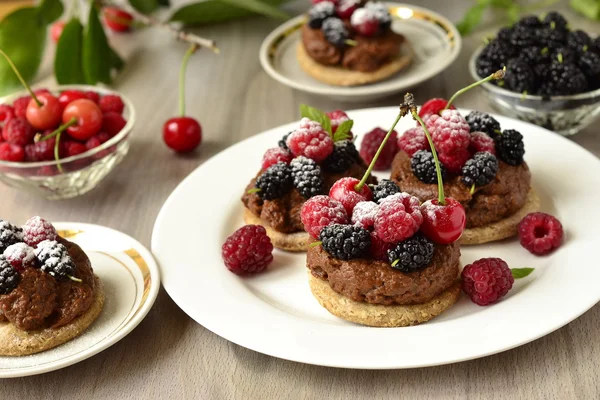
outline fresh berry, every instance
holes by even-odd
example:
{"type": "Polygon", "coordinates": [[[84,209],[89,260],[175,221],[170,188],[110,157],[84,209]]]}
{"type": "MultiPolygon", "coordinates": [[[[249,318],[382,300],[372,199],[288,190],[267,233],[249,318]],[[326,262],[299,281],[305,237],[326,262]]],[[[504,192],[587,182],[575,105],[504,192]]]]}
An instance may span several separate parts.
{"type": "Polygon", "coordinates": [[[542,255],[547,254],[561,245],[564,233],[562,225],[558,219],[548,214],[539,212],[529,214],[522,219],[518,227],[520,241],[521,245],[532,253],[538,255],[542,255]]]}
{"type": "MultiPolygon", "coordinates": [[[[367,164],[371,163],[385,137],[387,132],[380,128],[376,128],[364,135],[361,145],[360,152],[360,156],[367,164]]],[[[374,166],[373,170],[384,170],[389,169],[394,158],[398,150],[397,143],[397,135],[396,131],[393,131],[381,152],[374,166]]]]}
{"type": "MultiPolygon", "coordinates": [[[[50,138],[48,139],[42,140],[32,144],[25,146],[25,159],[30,162],[49,161],[54,160],[55,138],[50,138]]],[[[61,149],[59,149],[59,155],[63,156],[61,149]]]]}
{"type": "Polygon", "coordinates": [[[44,240],[38,244],[35,250],[35,254],[38,261],[39,261],[41,270],[49,274],[57,280],[64,280],[74,275],[75,271],[75,264],[68,252],[67,248],[62,244],[56,241],[48,240],[44,240]]]}
{"type": "Polygon", "coordinates": [[[496,154],[499,159],[510,165],[517,166],[523,163],[523,157],[525,153],[523,137],[518,131],[510,129],[512,130],[505,130],[495,138],[496,154]]]}
{"type": "Polygon", "coordinates": [[[451,153],[438,153],[438,157],[440,161],[448,172],[454,174],[460,174],[461,171],[467,160],[471,158],[471,155],[468,149],[460,149],[451,153]]]}
{"type": "Polygon", "coordinates": [[[539,17],[535,15],[527,15],[523,17],[514,25],[529,28],[537,28],[541,26],[542,25],[542,21],[540,21],[539,17]]]}
{"type": "MultiPolygon", "coordinates": [[[[439,115],[446,107],[448,103],[448,100],[441,98],[432,98],[424,103],[419,110],[418,114],[423,120],[430,116],[430,115],[437,114],[439,115]]],[[[455,109],[454,105],[450,105],[450,109],[455,109]]]]}
{"type": "Polygon", "coordinates": [[[10,265],[19,272],[22,272],[25,268],[29,267],[33,267],[35,264],[35,256],[34,249],[25,243],[20,242],[10,246],[4,251],[3,255],[10,265]]]}
{"type": "Polygon", "coordinates": [[[290,134],[294,132],[289,132],[283,136],[281,140],[278,141],[278,146],[281,148],[289,151],[289,149],[287,146],[287,140],[290,134]]]}
{"type": "Polygon", "coordinates": [[[393,268],[406,273],[415,272],[423,269],[430,264],[434,253],[435,247],[432,241],[421,235],[417,234],[397,244],[388,251],[388,260],[393,268]]]}
{"type": "Polygon", "coordinates": [[[0,255],[0,294],[7,294],[11,292],[15,288],[16,288],[20,281],[20,276],[18,272],[6,259],[4,255],[0,255]]]}
{"type": "MultiPolygon", "coordinates": [[[[431,152],[424,150],[420,150],[415,153],[411,159],[411,168],[414,175],[422,182],[428,184],[433,184],[438,182],[436,166],[435,161],[431,152]]],[[[440,163],[440,167],[443,179],[445,175],[445,169],[443,163],[440,163]]]]}
{"type": "Polygon", "coordinates": [[[370,233],[365,229],[358,226],[338,224],[333,224],[324,227],[320,232],[319,239],[322,243],[323,249],[332,256],[338,259],[347,260],[363,257],[367,254],[370,247],[370,233]]]}
{"type": "Polygon", "coordinates": [[[571,64],[575,63],[579,55],[572,49],[568,47],[562,45],[553,49],[550,58],[553,62],[557,62],[560,64],[566,63],[571,64]]]}
{"type": "Polygon", "coordinates": [[[301,156],[292,160],[290,164],[292,178],[294,186],[303,197],[308,199],[314,196],[323,194],[325,191],[325,183],[321,172],[321,168],[317,165],[315,161],[303,156],[301,156]]]}
{"type": "Polygon", "coordinates": [[[578,65],[582,72],[590,79],[597,79],[600,74],[600,55],[589,51],[582,54],[578,61],[578,65]]]}
{"type": "Polygon", "coordinates": [[[305,231],[309,233],[313,238],[317,239],[323,227],[334,223],[345,224],[349,221],[347,212],[344,207],[339,201],[332,199],[328,196],[323,195],[319,195],[311,198],[304,203],[301,210],[301,220],[304,226],[305,231]]]}
{"type": "Polygon", "coordinates": [[[31,99],[31,97],[29,96],[23,96],[13,101],[13,106],[14,112],[16,117],[25,118],[26,116],[26,111],[28,106],[31,99]]]}
{"type": "Polygon", "coordinates": [[[198,121],[190,117],[175,117],[166,121],[163,127],[163,139],[167,146],[176,152],[183,153],[190,152],[197,148],[201,144],[202,138],[202,129],[198,121]]]}
{"type": "Polygon", "coordinates": [[[464,267],[462,274],[462,289],[471,299],[475,303],[481,306],[485,306],[493,303],[505,296],[512,287],[514,280],[511,271],[506,262],[498,258],[484,258],[464,267]]]}
{"type": "Polygon", "coordinates": [[[394,243],[388,243],[382,240],[377,236],[375,232],[371,232],[371,244],[369,252],[370,256],[375,260],[382,261],[388,261],[388,251],[394,247],[394,243]]]}
{"type": "Polygon", "coordinates": [[[335,4],[330,1],[322,1],[315,5],[309,10],[308,15],[309,21],[308,23],[310,28],[314,29],[318,29],[322,27],[323,21],[331,17],[335,16],[335,4]]]}
{"type": "Polygon", "coordinates": [[[222,247],[222,257],[227,268],[232,272],[238,275],[242,275],[248,273],[259,273],[266,269],[269,264],[273,261],[273,245],[264,227],[257,225],[247,225],[235,231],[231,236],[229,236],[222,247]]]}
{"type": "Polygon", "coordinates": [[[443,244],[451,244],[458,240],[462,235],[466,226],[466,213],[464,207],[457,201],[450,197],[445,197],[445,204],[441,205],[437,199],[425,201],[421,206],[421,211],[423,215],[423,222],[420,228],[421,232],[428,238],[436,243],[443,244]]]}
{"type": "Polygon", "coordinates": [[[400,192],[400,189],[396,183],[388,179],[381,179],[377,185],[370,185],[373,195],[373,202],[379,203],[383,199],[400,192]]]}
{"type": "Polygon", "coordinates": [[[23,227],[23,240],[28,246],[35,247],[41,242],[45,240],[55,241],[58,235],[53,225],[46,220],[38,216],[34,216],[27,221],[23,227]]]}
{"type": "Polygon", "coordinates": [[[371,1],[373,2],[367,2],[364,7],[375,16],[375,18],[379,23],[379,32],[383,32],[391,27],[392,19],[387,5],[380,2],[371,1]]]}
{"type": "Polygon", "coordinates": [[[356,191],[356,186],[359,184],[360,180],[350,177],[344,177],[335,182],[332,186],[329,192],[329,196],[333,199],[340,201],[343,205],[348,215],[352,215],[353,209],[356,204],[362,201],[368,201],[372,200],[372,193],[368,185],[363,185],[359,192],[356,191]]]}
{"type": "Polygon", "coordinates": [[[262,170],[265,170],[271,166],[279,162],[283,162],[289,164],[293,157],[290,152],[279,147],[275,147],[277,148],[272,148],[267,150],[263,156],[262,163],[262,170]]]}
{"type": "Polygon", "coordinates": [[[471,133],[470,145],[468,149],[470,153],[487,152],[495,155],[495,145],[494,141],[487,133],[481,132],[476,131],[471,133]]]}
{"type": "Polygon", "coordinates": [[[360,6],[360,0],[340,0],[336,8],[336,12],[338,17],[346,20],[350,19],[352,15],[360,6]]]}
{"type": "Polygon", "coordinates": [[[111,139],[112,136],[106,132],[100,132],[94,137],[97,138],[102,144],[104,143],[111,139]]]}
{"type": "Polygon", "coordinates": [[[106,95],[101,97],[99,103],[100,108],[103,113],[112,112],[119,113],[117,114],[122,114],[124,110],[124,104],[120,96],[116,95],[106,95]]]}
{"type": "Polygon", "coordinates": [[[534,74],[533,79],[537,80],[537,75],[534,68],[536,65],[549,63],[551,58],[548,49],[537,46],[532,46],[524,49],[516,58],[526,63],[530,68],[530,72],[534,74]]]}
{"type": "Polygon", "coordinates": [[[496,136],[501,133],[501,129],[500,124],[497,120],[490,115],[486,113],[478,111],[472,111],[467,115],[466,120],[469,125],[471,132],[483,132],[488,134],[492,138],[496,136]]]}
{"type": "Polygon", "coordinates": [[[12,162],[20,162],[25,160],[25,152],[23,147],[18,145],[13,144],[6,142],[2,142],[4,143],[0,143],[0,160],[12,162]]]}
{"type": "Polygon", "coordinates": [[[398,193],[382,199],[379,203],[379,209],[375,218],[374,230],[382,240],[389,243],[393,243],[405,240],[414,235],[419,229],[423,221],[423,216],[420,209],[420,204],[417,198],[406,193],[398,193]]]}
{"type": "Polygon", "coordinates": [[[517,24],[513,29],[512,34],[510,40],[510,44],[516,48],[528,47],[537,44],[537,30],[527,26],[517,24]]]}
{"type": "Polygon", "coordinates": [[[414,127],[404,132],[404,134],[399,137],[398,142],[398,147],[407,154],[411,157],[419,150],[428,150],[430,147],[422,127],[418,126],[419,127],[414,127]]]}
{"type": "Polygon", "coordinates": [[[58,100],[61,107],[64,110],[68,104],[76,100],[81,99],[85,99],[87,98],[83,91],[75,90],[65,90],[59,95],[58,100]]]}
{"type": "Polygon", "coordinates": [[[48,93],[44,93],[36,96],[42,105],[39,107],[35,100],[31,99],[26,110],[26,119],[35,129],[40,130],[52,129],[57,127],[60,123],[63,109],[59,103],[58,98],[48,93]]]}
{"type": "Polygon", "coordinates": [[[92,101],[97,104],[98,104],[100,100],[100,96],[97,92],[91,91],[85,91],[84,93],[86,98],[92,101]]]}
{"type": "Polygon", "coordinates": [[[52,39],[54,43],[58,43],[63,31],[66,24],[66,22],[64,21],[57,21],[51,25],[50,32],[51,39],[52,39]]]}
{"type": "MultiPolygon", "coordinates": [[[[507,61],[516,55],[515,47],[508,43],[497,40],[493,40],[485,46],[480,55],[476,66],[478,75],[483,78],[498,70],[503,68],[507,61]],[[491,70],[484,73],[479,68],[483,66],[490,66],[491,70]],[[488,62],[480,64],[481,60],[485,60],[488,62]]],[[[511,36],[515,33],[511,32],[511,36]]]]}
{"type": "Polygon", "coordinates": [[[72,140],[66,140],[60,144],[64,147],[65,157],[70,157],[78,155],[86,152],[91,147],[88,147],[88,143],[93,140],[97,141],[99,146],[101,144],[100,140],[96,137],[91,137],[85,144],[72,140]]]}
{"type": "Polygon", "coordinates": [[[280,162],[279,163],[272,165],[259,176],[256,181],[256,188],[261,189],[257,192],[260,197],[265,200],[271,200],[282,197],[292,189],[293,183],[290,167],[286,163],[280,162]]]}
{"type": "Polygon", "coordinates": [[[574,64],[570,63],[552,63],[550,66],[549,76],[550,84],[555,95],[570,95],[587,91],[588,83],[584,73],[574,64]]]}
{"type": "Polygon", "coordinates": [[[351,19],[351,24],[354,30],[361,35],[368,37],[374,36],[379,32],[380,28],[380,23],[375,13],[371,10],[365,7],[357,10],[352,14],[351,19]]]}
{"type": "Polygon", "coordinates": [[[334,134],[337,130],[338,126],[347,121],[350,119],[346,113],[344,111],[340,110],[336,110],[326,113],[326,115],[330,118],[331,122],[332,131],[334,134]]]}
{"type": "Polygon", "coordinates": [[[95,135],[100,131],[102,124],[102,112],[98,106],[93,101],[86,99],[78,99],[68,104],[63,112],[62,119],[63,125],[75,120],[76,124],[67,128],[67,132],[73,139],[84,141],[95,135]]]}
{"type": "Polygon", "coordinates": [[[108,112],[103,115],[102,120],[102,124],[101,131],[108,134],[112,137],[119,133],[125,126],[127,122],[121,115],[113,112],[108,112]]]}
{"type": "Polygon", "coordinates": [[[329,135],[318,122],[312,121],[307,118],[303,118],[300,122],[300,126],[288,136],[286,144],[294,156],[304,156],[312,159],[317,162],[324,161],[333,151],[333,141],[329,135]]]}
{"type": "Polygon", "coordinates": [[[452,110],[448,109],[443,111],[440,115],[435,114],[430,116],[426,121],[427,127],[430,133],[435,146],[439,153],[444,153],[449,154],[459,150],[468,148],[470,141],[470,129],[469,125],[463,116],[456,110],[452,110]]]}
{"type": "Polygon", "coordinates": [[[497,64],[491,60],[483,56],[483,51],[476,61],[476,72],[479,77],[486,77],[490,75],[498,70],[497,64]]]}
{"type": "Polygon", "coordinates": [[[5,122],[15,117],[14,111],[14,108],[6,104],[0,104],[0,123],[5,122]]]}
{"type": "Polygon", "coordinates": [[[522,93],[531,94],[536,92],[538,83],[536,75],[528,63],[521,59],[515,58],[508,62],[506,74],[504,80],[507,88],[515,92],[522,93]]]}
{"type": "Polygon", "coordinates": [[[368,230],[372,230],[374,224],[375,216],[378,210],[378,206],[375,202],[371,201],[361,201],[355,205],[352,213],[351,220],[352,224],[359,226],[368,230]]]}
{"type": "Polygon", "coordinates": [[[334,17],[331,17],[324,20],[322,24],[322,31],[325,38],[328,42],[339,48],[343,48],[345,45],[348,38],[349,34],[342,20],[334,17]]]}
{"type": "Polygon", "coordinates": [[[349,169],[358,160],[359,154],[353,142],[346,140],[334,142],[334,149],[330,156],[323,162],[323,166],[326,171],[337,173],[343,172],[349,169]]]}
{"type": "Polygon", "coordinates": [[[2,134],[3,138],[6,142],[20,146],[24,146],[32,142],[35,134],[33,127],[28,123],[26,119],[19,117],[15,117],[6,122],[3,129],[2,134]]]}
{"type": "Polygon", "coordinates": [[[576,30],[567,33],[566,42],[567,46],[577,53],[580,54],[588,50],[592,45],[592,40],[586,32],[582,30],[576,30]]]}
{"type": "Polygon", "coordinates": [[[104,21],[107,27],[116,32],[126,32],[131,28],[134,17],[129,13],[117,7],[104,7],[103,11],[104,21]]]}
{"type": "Polygon", "coordinates": [[[566,30],[568,23],[564,17],[559,13],[555,11],[550,11],[544,16],[543,22],[548,25],[553,29],[558,30],[566,30]]]}
{"type": "Polygon", "coordinates": [[[22,229],[13,225],[6,221],[0,219],[0,253],[3,253],[9,246],[19,242],[23,241],[23,236],[22,229]]]}
{"type": "Polygon", "coordinates": [[[462,168],[462,181],[467,187],[476,186],[483,186],[493,181],[496,176],[499,167],[497,158],[493,154],[486,152],[479,152],[474,154],[473,158],[469,159],[462,168]]]}

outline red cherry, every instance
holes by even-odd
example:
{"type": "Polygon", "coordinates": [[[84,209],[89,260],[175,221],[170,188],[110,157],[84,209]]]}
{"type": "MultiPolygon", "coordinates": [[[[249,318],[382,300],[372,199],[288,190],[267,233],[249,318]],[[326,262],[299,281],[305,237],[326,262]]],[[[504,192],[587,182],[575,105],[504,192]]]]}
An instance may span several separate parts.
{"type": "Polygon", "coordinates": [[[459,202],[452,198],[446,197],[446,205],[440,205],[437,199],[424,202],[421,206],[423,217],[423,222],[420,229],[424,235],[433,241],[440,244],[449,244],[458,240],[461,236],[466,226],[466,216],[464,208],[459,202]]]}
{"type": "Polygon", "coordinates": [[[119,133],[125,126],[127,122],[120,114],[113,112],[108,112],[103,115],[102,130],[112,137],[119,133]]]}
{"type": "MultiPolygon", "coordinates": [[[[443,109],[445,108],[448,103],[448,101],[442,98],[432,98],[424,103],[421,107],[418,114],[422,119],[424,119],[429,116],[435,114],[440,114],[443,109]]],[[[449,107],[451,109],[455,109],[454,104],[449,107]]]]}
{"type": "Polygon", "coordinates": [[[76,90],[65,90],[59,95],[58,100],[60,104],[64,111],[64,109],[68,104],[74,101],[79,99],[83,99],[87,98],[83,91],[76,90]]]}
{"type": "Polygon", "coordinates": [[[2,142],[4,143],[0,143],[0,160],[8,161],[13,162],[19,162],[24,161],[25,157],[25,152],[23,147],[18,145],[6,142],[2,142]]]}
{"type": "Polygon", "coordinates": [[[63,31],[66,24],[66,22],[62,21],[58,21],[51,25],[50,33],[52,40],[56,43],[58,42],[61,36],[63,31]]]}
{"type": "Polygon", "coordinates": [[[163,138],[165,142],[169,147],[177,152],[190,152],[200,145],[202,138],[202,129],[199,123],[195,119],[188,117],[176,117],[168,120],[163,127],[163,138]]]}
{"type": "Polygon", "coordinates": [[[105,24],[112,30],[116,32],[125,32],[129,30],[131,26],[131,22],[133,21],[133,16],[127,12],[120,9],[116,7],[105,7],[103,11],[104,19],[105,24]]]}
{"type": "Polygon", "coordinates": [[[51,94],[47,93],[42,93],[36,96],[43,106],[38,106],[34,98],[32,98],[29,103],[26,110],[26,118],[31,125],[38,130],[43,130],[56,128],[60,124],[62,108],[57,98],[51,94]]]}
{"type": "Polygon", "coordinates": [[[0,107],[0,123],[5,122],[6,122],[14,117],[15,117],[14,109],[10,106],[5,104],[1,104],[0,107]]]}
{"type": "Polygon", "coordinates": [[[78,99],[68,104],[63,113],[62,118],[63,124],[70,122],[73,118],[77,121],[75,125],[67,128],[67,133],[73,138],[81,141],[85,141],[99,132],[102,125],[102,112],[96,103],[88,99],[78,99]]]}
{"type": "Polygon", "coordinates": [[[350,177],[345,177],[334,183],[329,192],[329,197],[336,200],[340,201],[346,210],[348,215],[352,215],[353,210],[357,203],[364,201],[370,201],[373,197],[372,192],[368,185],[364,185],[358,193],[355,188],[359,184],[360,180],[350,177]]]}
{"type": "Polygon", "coordinates": [[[97,104],[99,104],[100,97],[99,93],[92,91],[85,91],[84,93],[85,97],[97,104]]]}

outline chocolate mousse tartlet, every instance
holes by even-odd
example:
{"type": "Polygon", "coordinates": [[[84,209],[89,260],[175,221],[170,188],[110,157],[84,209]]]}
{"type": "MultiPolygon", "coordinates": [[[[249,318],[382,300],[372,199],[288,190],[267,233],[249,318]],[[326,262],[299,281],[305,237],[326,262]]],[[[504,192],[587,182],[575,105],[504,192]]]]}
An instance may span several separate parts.
{"type": "Polygon", "coordinates": [[[391,29],[392,19],[386,6],[381,3],[356,0],[338,0],[334,1],[322,1],[316,4],[309,10],[307,23],[302,26],[301,40],[297,48],[297,58],[303,70],[313,77],[326,83],[339,86],[351,86],[367,84],[385,79],[409,65],[412,58],[412,51],[404,36],[396,33],[391,29]]]}
{"type": "MultiPolygon", "coordinates": [[[[305,231],[300,211],[305,201],[315,196],[328,193],[334,182],[343,177],[360,177],[364,175],[366,167],[352,141],[351,127],[353,123],[343,111],[338,110],[325,114],[313,108],[303,106],[302,115],[304,116],[297,129],[285,135],[279,142],[279,146],[266,151],[262,161],[262,168],[246,187],[242,199],[245,209],[244,218],[246,223],[264,226],[275,247],[290,251],[306,251],[311,241],[309,236],[305,231]]],[[[374,177],[369,177],[370,184],[376,181],[374,177]]]]}
{"type": "Polygon", "coordinates": [[[94,274],[89,258],[79,246],[60,237],[50,223],[38,217],[32,217],[22,229],[0,219],[0,356],[22,356],[38,353],[58,346],[82,334],[99,316],[104,304],[104,291],[101,281],[94,274]]]}

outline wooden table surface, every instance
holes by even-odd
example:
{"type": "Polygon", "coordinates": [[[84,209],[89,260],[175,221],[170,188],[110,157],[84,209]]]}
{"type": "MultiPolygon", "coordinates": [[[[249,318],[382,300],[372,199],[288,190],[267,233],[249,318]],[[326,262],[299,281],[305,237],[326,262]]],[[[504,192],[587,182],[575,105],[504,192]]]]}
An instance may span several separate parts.
{"type": "MultiPolygon", "coordinates": [[[[132,333],[117,344],[92,358],[68,368],[39,376],[0,381],[0,399],[120,399],[189,398],[218,399],[409,398],[414,399],[445,398],[455,399],[575,398],[588,399],[600,397],[600,306],[595,307],[567,326],[534,342],[500,354],[473,361],[438,367],[408,370],[376,371],[345,370],[300,364],[263,355],[228,342],[194,322],[162,291],[146,319],[132,333]]],[[[133,100],[138,114],[130,153],[121,165],[93,192],[72,200],[49,202],[1,185],[1,218],[22,224],[30,215],[42,215],[54,221],[78,221],[105,225],[125,232],[149,247],[153,224],[163,202],[184,177],[213,155],[244,138],[297,119],[299,103],[307,103],[323,109],[372,107],[397,104],[400,98],[390,98],[371,103],[345,104],[295,91],[271,80],[258,64],[258,50],[262,40],[278,23],[263,17],[200,29],[196,33],[218,40],[221,50],[219,57],[202,50],[190,62],[187,84],[188,113],[199,118],[204,128],[204,142],[197,153],[184,157],[176,157],[162,144],[161,129],[164,121],[177,113],[177,82],[180,60],[186,46],[173,41],[170,36],[156,30],[137,33],[130,39],[135,45],[135,51],[114,86],[133,100]]],[[[446,97],[471,81],[466,68],[468,58],[485,32],[492,32],[498,25],[487,24],[487,31],[480,31],[465,40],[460,57],[449,69],[414,90],[418,101],[433,97],[446,97]]],[[[413,2],[437,10],[456,22],[473,1],[443,2],[422,0],[413,2]]],[[[572,139],[599,155],[600,145],[595,127],[591,127],[572,139]]],[[[476,89],[458,100],[460,106],[490,110],[476,89]]],[[[575,15],[562,5],[573,26],[600,34],[600,26],[575,15]]],[[[299,13],[306,8],[306,0],[299,0],[290,4],[290,12],[299,13]]]]}

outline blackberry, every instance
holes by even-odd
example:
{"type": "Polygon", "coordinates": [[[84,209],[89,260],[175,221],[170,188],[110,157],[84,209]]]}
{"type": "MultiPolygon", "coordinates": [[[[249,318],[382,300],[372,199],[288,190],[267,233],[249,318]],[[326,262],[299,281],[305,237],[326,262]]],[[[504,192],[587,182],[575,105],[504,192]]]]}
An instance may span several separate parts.
{"type": "Polygon", "coordinates": [[[480,57],[476,60],[476,69],[477,75],[483,78],[488,76],[497,71],[499,69],[498,68],[494,62],[486,58],[480,57]]]}
{"type": "Polygon", "coordinates": [[[507,61],[515,55],[515,49],[508,43],[501,42],[497,40],[492,40],[482,51],[480,56],[489,60],[495,66],[495,70],[501,69],[507,61]]]}
{"type": "Polygon", "coordinates": [[[498,40],[505,43],[509,43],[510,42],[510,38],[512,34],[512,28],[510,27],[502,27],[498,32],[496,38],[498,40]]]}
{"type": "Polygon", "coordinates": [[[536,65],[550,63],[550,54],[549,50],[538,46],[532,46],[523,49],[523,51],[519,54],[518,58],[525,62],[532,67],[536,65]]]}
{"type": "Polygon", "coordinates": [[[72,259],[68,253],[67,248],[62,244],[56,241],[44,240],[38,244],[35,250],[35,255],[41,266],[41,270],[49,274],[57,280],[62,280],[67,279],[73,276],[75,272],[75,265],[72,259]]]}
{"type": "Polygon", "coordinates": [[[281,140],[279,140],[278,145],[281,148],[289,151],[289,149],[286,142],[287,142],[288,137],[294,132],[289,132],[283,136],[281,140]]]}
{"type": "Polygon", "coordinates": [[[551,11],[547,13],[543,20],[543,22],[551,28],[551,29],[559,31],[563,31],[567,29],[568,22],[561,14],[555,11],[551,11]]]}
{"type": "Polygon", "coordinates": [[[292,180],[294,186],[304,198],[310,198],[316,195],[323,194],[325,190],[325,184],[320,168],[315,161],[304,156],[300,156],[292,160],[290,164],[292,180]]]}
{"type": "Polygon", "coordinates": [[[486,113],[478,111],[472,111],[466,116],[466,120],[470,127],[470,132],[483,132],[487,134],[493,138],[497,136],[501,131],[500,123],[494,118],[490,115],[486,113]]]}
{"type": "Polygon", "coordinates": [[[322,26],[322,30],[324,35],[328,42],[339,48],[343,48],[347,39],[349,35],[348,31],[345,27],[341,19],[337,18],[330,17],[323,21],[322,26]]]}
{"type": "Polygon", "coordinates": [[[465,164],[462,169],[462,181],[467,187],[476,186],[483,186],[493,181],[498,171],[499,166],[498,161],[494,155],[488,152],[478,152],[469,160],[465,164]]]}
{"type": "Polygon", "coordinates": [[[519,48],[531,46],[536,44],[538,40],[537,30],[533,27],[524,25],[517,25],[513,29],[510,40],[510,44],[514,46],[519,48]]]}
{"type": "Polygon", "coordinates": [[[592,43],[592,50],[596,52],[598,54],[600,54],[600,36],[599,36],[595,38],[592,43]]]}
{"type": "Polygon", "coordinates": [[[566,37],[566,43],[568,47],[578,54],[580,54],[588,50],[592,45],[592,41],[588,34],[584,31],[580,30],[576,30],[568,33],[566,37]]]}
{"type": "Polygon", "coordinates": [[[339,259],[346,260],[365,256],[369,249],[371,240],[369,231],[361,227],[353,225],[332,224],[323,228],[320,233],[319,239],[322,243],[323,249],[332,256],[339,259]]]}
{"type": "Polygon", "coordinates": [[[600,57],[598,54],[588,51],[582,54],[578,62],[578,65],[584,74],[589,78],[596,78],[600,73],[600,57]]]}
{"type": "Polygon", "coordinates": [[[11,245],[23,241],[22,229],[13,225],[6,221],[0,219],[0,254],[4,252],[5,249],[11,245]]]}
{"type": "Polygon", "coordinates": [[[543,24],[542,23],[539,18],[535,15],[528,15],[523,17],[514,25],[517,27],[521,27],[530,28],[530,29],[539,27],[543,24]]]}
{"type": "Polygon", "coordinates": [[[575,64],[567,63],[554,63],[550,65],[549,77],[553,95],[570,95],[585,92],[588,87],[588,83],[584,74],[575,64]]]}
{"type": "Polygon", "coordinates": [[[574,63],[577,58],[577,54],[570,48],[566,46],[559,46],[554,49],[551,54],[551,62],[568,63],[574,63]]]}
{"type": "Polygon", "coordinates": [[[6,259],[4,255],[0,255],[0,294],[7,294],[11,292],[15,288],[16,288],[20,281],[20,276],[17,270],[13,268],[10,264],[6,259]]]}
{"type": "Polygon", "coordinates": [[[430,264],[434,253],[435,247],[432,241],[419,234],[417,234],[412,237],[399,243],[387,252],[389,262],[391,263],[393,268],[405,273],[418,271],[424,268],[430,264]]]}
{"type": "Polygon", "coordinates": [[[335,172],[344,172],[354,164],[359,159],[359,154],[353,142],[346,140],[334,142],[334,149],[330,156],[323,162],[323,167],[326,171],[335,172]]]}
{"type": "Polygon", "coordinates": [[[566,43],[566,37],[567,31],[554,29],[547,27],[537,30],[538,44],[543,47],[552,49],[557,47],[562,46],[566,43]]]}
{"type": "Polygon", "coordinates": [[[537,88],[537,79],[531,67],[526,62],[521,59],[511,59],[508,63],[505,78],[504,78],[507,88],[515,92],[522,93],[534,93],[537,88]]]}
{"type": "Polygon", "coordinates": [[[400,192],[399,186],[394,182],[388,179],[381,179],[377,185],[369,185],[373,194],[373,202],[377,203],[381,200],[387,197],[400,192]]]}
{"type": "Polygon", "coordinates": [[[496,136],[494,140],[496,148],[496,152],[499,159],[510,165],[516,166],[522,164],[524,160],[523,159],[525,152],[523,140],[523,136],[517,131],[512,129],[502,131],[502,134],[496,136]]]}
{"type": "Polygon", "coordinates": [[[334,2],[325,1],[316,4],[309,10],[308,15],[309,20],[308,23],[309,27],[313,29],[318,29],[322,27],[323,21],[330,17],[332,17],[336,15],[334,2]]]}
{"type": "MultiPolygon", "coordinates": [[[[437,173],[433,156],[431,152],[424,150],[420,150],[415,153],[411,159],[411,168],[415,176],[421,181],[428,184],[433,184],[438,182],[437,173]]],[[[445,174],[445,170],[442,164],[440,162],[440,167],[443,177],[445,174]]]]}
{"type": "Polygon", "coordinates": [[[281,161],[271,166],[260,175],[256,181],[256,188],[260,189],[257,193],[263,200],[271,200],[282,197],[284,195],[292,188],[293,184],[289,166],[281,161]]]}

